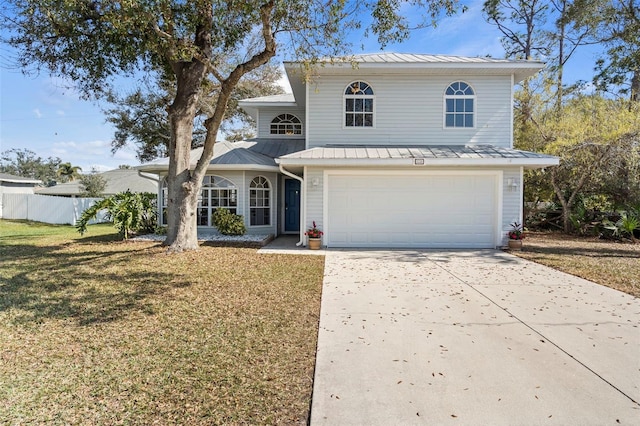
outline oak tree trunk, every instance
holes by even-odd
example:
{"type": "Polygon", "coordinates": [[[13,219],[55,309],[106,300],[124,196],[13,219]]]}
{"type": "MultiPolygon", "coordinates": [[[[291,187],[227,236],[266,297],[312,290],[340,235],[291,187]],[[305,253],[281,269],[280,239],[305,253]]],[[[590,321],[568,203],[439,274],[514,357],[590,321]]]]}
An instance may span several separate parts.
{"type": "Polygon", "coordinates": [[[176,96],[168,111],[171,133],[169,148],[168,196],[167,213],[168,224],[167,235],[164,245],[169,246],[168,252],[179,252],[198,249],[197,230],[197,200],[201,185],[201,181],[193,178],[190,166],[191,143],[193,136],[193,125],[196,112],[201,83],[205,75],[205,66],[196,59],[189,63],[178,63],[173,66],[176,73],[177,89],[176,96]]]}

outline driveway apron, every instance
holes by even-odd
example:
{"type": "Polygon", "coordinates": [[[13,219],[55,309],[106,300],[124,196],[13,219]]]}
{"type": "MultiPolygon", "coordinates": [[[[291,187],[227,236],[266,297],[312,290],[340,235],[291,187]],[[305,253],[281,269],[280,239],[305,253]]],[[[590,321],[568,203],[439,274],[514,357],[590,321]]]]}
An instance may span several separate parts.
{"type": "Polygon", "coordinates": [[[569,425],[640,424],[640,299],[499,251],[327,251],[311,417],[311,425],[401,425],[424,424],[483,425],[569,425]]]}

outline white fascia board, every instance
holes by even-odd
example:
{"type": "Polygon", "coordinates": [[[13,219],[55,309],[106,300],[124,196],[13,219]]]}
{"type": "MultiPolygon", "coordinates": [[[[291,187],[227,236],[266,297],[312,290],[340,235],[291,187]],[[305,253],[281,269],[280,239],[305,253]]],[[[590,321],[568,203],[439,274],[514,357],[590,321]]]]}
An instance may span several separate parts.
{"type": "MultiPolygon", "coordinates": [[[[254,171],[275,172],[279,172],[279,167],[275,166],[263,165],[243,165],[228,164],[224,165],[211,165],[207,168],[207,172],[224,171],[254,171]]],[[[163,166],[143,166],[139,169],[146,172],[153,172],[157,174],[163,174],[163,175],[168,173],[168,165],[163,166]]]]}
{"type": "Polygon", "coordinates": [[[311,158],[293,159],[281,158],[276,160],[277,163],[287,166],[309,166],[340,167],[344,166],[355,167],[384,166],[391,167],[395,167],[399,166],[419,168],[427,166],[457,166],[472,167],[493,166],[508,167],[513,166],[529,168],[541,168],[559,165],[559,160],[556,158],[476,158],[470,159],[452,158],[430,159],[369,159],[365,160],[361,159],[323,159],[311,158]],[[423,164],[416,164],[416,160],[420,161],[424,160],[423,164]]]}
{"type": "Polygon", "coordinates": [[[4,178],[0,178],[1,183],[2,182],[14,183],[23,184],[42,184],[42,180],[30,179],[20,179],[4,178]]]}

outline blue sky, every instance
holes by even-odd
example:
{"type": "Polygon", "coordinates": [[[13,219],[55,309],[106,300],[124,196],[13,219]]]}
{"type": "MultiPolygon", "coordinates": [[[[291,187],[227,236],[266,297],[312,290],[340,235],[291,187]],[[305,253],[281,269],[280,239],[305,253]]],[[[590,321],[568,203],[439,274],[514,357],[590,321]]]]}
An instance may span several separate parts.
{"type": "MultiPolygon", "coordinates": [[[[32,150],[42,157],[59,157],[64,161],[80,166],[86,173],[94,168],[102,171],[112,169],[122,164],[135,165],[139,163],[132,148],[125,148],[111,155],[110,145],[115,129],[106,122],[99,106],[92,102],[80,100],[78,94],[63,81],[46,75],[34,76],[25,76],[18,70],[7,67],[11,53],[4,45],[0,49],[0,152],[14,148],[32,150]]],[[[481,12],[482,1],[475,0],[467,3],[469,9],[463,14],[443,19],[436,28],[425,29],[413,32],[409,40],[403,43],[387,46],[386,51],[416,53],[503,57],[504,53],[500,41],[500,34],[496,28],[484,21],[481,12]]],[[[591,80],[596,48],[583,48],[577,52],[566,68],[566,81],[591,80]]],[[[355,53],[368,53],[380,51],[375,40],[354,40],[355,53]]]]}

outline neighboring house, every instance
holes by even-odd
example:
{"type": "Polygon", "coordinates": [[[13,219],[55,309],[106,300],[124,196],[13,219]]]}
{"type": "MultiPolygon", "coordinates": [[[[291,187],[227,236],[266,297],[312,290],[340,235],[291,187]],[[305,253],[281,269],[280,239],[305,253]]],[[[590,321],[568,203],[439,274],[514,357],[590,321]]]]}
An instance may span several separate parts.
{"type": "MultiPolygon", "coordinates": [[[[198,226],[211,227],[211,214],[217,207],[225,207],[244,216],[248,231],[255,233],[297,233],[304,242],[304,232],[314,220],[324,232],[323,244],[333,247],[491,248],[506,244],[506,235],[512,221],[522,222],[523,169],[558,165],[556,157],[513,149],[513,85],[541,70],[545,64],[538,62],[449,56],[382,53],[356,56],[352,59],[330,63],[316,69],[314,78],[305,85],[299,63],[285,63],[285,69],[294,93],[243,100],[239,105],[256,119],[258,138],[237,143],[223,142],[216,144],[198,206],[198,226]]],[[[142,165],[139,169],[167,176],[168,159],[142,165]]],[[[165,183],[159,194],[161,206],[167,206],[165,183]]],[[[192,155],[193,167],[200,154],[199,150],[192,155]]]]}
{"type": "Polygon", "coordinates": [[[20,193],[33,194],[35,187],[42,184],[41,180],[16,176],[4,173],[0,173],[0,195],[4,193],[20,193]]]}
{"type": "Polygon", "coordinates": [[[0,173],[0,217],[2,217],[3,199],[3,194],[34,194],[34,189],[37,185],[41,185],[42,181],[40,180],[16,176],[4,173],[0,173]]]}
{"type": "MultiPolygon", "coordinates": [[[[143,192],[158,193],[158,177],[147,173],[139,173],[137,169],[115,169],[109,171],[97,174],[105,180],[106,184],[105,189],[102,194],[104,196],[109,196],[129,190],[133,192],[143,192]]],[[[67,196],[75,197],[82,196],[83,191],[81,181],[78,179],[73,181],[37,190],[37,194],[44,195],[67,196]]]]}

